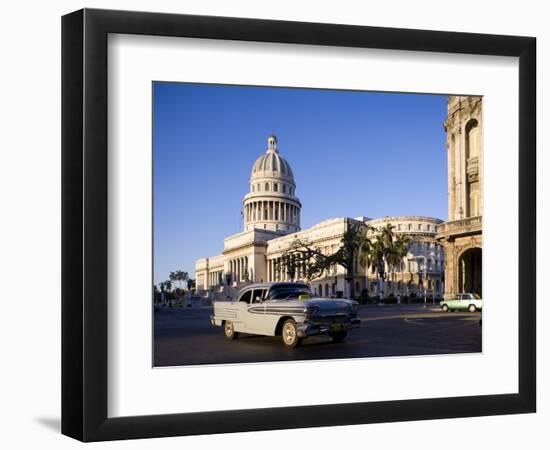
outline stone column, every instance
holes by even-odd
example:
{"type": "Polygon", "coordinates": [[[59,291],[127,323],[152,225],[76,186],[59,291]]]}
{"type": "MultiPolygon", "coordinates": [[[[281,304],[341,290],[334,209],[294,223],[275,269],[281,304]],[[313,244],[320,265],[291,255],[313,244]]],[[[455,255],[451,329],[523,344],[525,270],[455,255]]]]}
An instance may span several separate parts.
{"type": "Polygon", "coordinates": [[[455,165],[454,169],[455,181],[455,210],[454,219],[457,220],[462,218],[460,211],[464,212],[464,208],[462,200],[462,192],[464,188],[462,181],[462,132],[459,125],[457,131],[458,133],[455,137],[455,165]]]}
{"type": "Polygon", "coordinates": [[[453,183],[454,176],[453,175],[453,162],[455,157],[454,152],[455,150],[452,138],[447,140],[448,166],[448,220],[453,220],[454,215],[456,210],[455,201],[455,187],[453,183]]]}
{"type": "Polygon", "coordinates": [[[240,280],[241,282],[244,281],[244,262],[242,256],[240,259],[239,257],[240,271],[240,280]]]}

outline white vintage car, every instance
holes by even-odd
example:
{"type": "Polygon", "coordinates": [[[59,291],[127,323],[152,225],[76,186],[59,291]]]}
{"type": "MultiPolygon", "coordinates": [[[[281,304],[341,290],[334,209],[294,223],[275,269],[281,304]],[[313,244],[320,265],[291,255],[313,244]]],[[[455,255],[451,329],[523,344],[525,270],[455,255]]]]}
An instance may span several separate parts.
{"type": "Polygon", "coordinates": [[[357,316],[357,302],[351,300],[341,299],[313,298],[309,286],[303,283],[293,282],[253,284],[240,290],[234,301],[214,301],[214,313],[211,317],[211,325],[223,327],[226,338],[232,340],[238,337],[240,332],[245,333],[270,336],[281,336],[283,344],[287,347],[294,348],[298,346],[304,338],[314,335],[327,334],[331,336],[335,342],[343,341],[347,337],[348,330],[359,327],[361,321],[357,316]]]}

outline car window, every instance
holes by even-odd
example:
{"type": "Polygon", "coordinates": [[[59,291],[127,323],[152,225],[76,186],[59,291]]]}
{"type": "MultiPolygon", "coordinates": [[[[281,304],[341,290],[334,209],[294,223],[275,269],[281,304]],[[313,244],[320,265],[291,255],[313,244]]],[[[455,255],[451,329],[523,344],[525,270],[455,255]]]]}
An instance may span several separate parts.
{"type": "Polygon", "coordinates": [[[251,294],[252,292],[253,291],[249,290],[242,294],[239,300],[239,301],[243,302],[250,303],[251,298],[251,294]]]}
{"type": "Polygon", "coordinates": [[[274,288],[270,291],[270,298],[274,300],[299,299],[304,299],[311,298],[311,292],[308,286],[304,285],[286,285],[282,286],[278,286],[274,288]]]}
{"type": "Polygon", "coordinates": [[[252,297],[252,302],[255,303],[262,302],[265,297],[265,289],[254,289],[252,297]],[[260,300],[257,299],[259,298],[260,300]]]}

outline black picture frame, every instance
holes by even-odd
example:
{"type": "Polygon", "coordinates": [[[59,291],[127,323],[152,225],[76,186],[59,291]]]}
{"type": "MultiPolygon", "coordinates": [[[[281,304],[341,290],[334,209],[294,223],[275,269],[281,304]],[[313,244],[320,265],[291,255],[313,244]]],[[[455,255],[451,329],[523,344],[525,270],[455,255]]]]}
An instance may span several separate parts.
{"type": "Polygon", "coordinates": [[[401,29],[234,18],[84,9],[62,17],[62,433],[83,441],[93,441],[343,425],[536,412],[536,72],[536,38],[526,37],[401,29]],[[107,37],[109,33],[184,37],[300,44],[489,55],[515,56],[519,58],[519,279],[519,380],[518,393],[461,397],[322,405],[111,418],[107,418],[107,316],[107,193],[107,37]]]}

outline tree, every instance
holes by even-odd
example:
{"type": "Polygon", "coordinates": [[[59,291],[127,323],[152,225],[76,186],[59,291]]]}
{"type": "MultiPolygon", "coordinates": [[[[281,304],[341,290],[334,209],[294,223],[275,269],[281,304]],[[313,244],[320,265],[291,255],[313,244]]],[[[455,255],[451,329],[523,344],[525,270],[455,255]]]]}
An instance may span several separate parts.
{"type": "Polygon", "coordinates": [[[176,282],[177,280],[180,290],[181,288],[181,283],[187,280],[188,278],[188,273],[180,270],[176,270],[178,271],[170,272],[169,277],[172,282],[176,282]]]}
{"type": "Polygon", "coordinates": [[[154,303],[158,303],[160,296],[160,291],[157,285],[155,284],[153,287],[153,295],[154,303]]]}
{"type": "Polygon", "coordinates": [[[362,251],[359,258],[360,262],[367,270],[367,274],[370,269],[374,270],[376,276],[378,295],[382,292],[381,282],[386,278],[386,262],[390,268],[392,257],[392,248],[394,240],[393,225],[389,224],[378,229],[370,228],[370,230],[374,231],[375,235],[372,239],[367,236],[364,238],[362,251]]]}
{"type": "Polygon", "coordinates": [[[187,287],[190,293],[195,287],[195,280],[188,277],[186,281],[187,283],[187,287]]]}
{"type": "Polygon", "coordinates": [[[161,286],[163,286],[165,291],[171,291],[172,289],[172,284],[171,280],[167,280],[163,282],[162,281],[161,286]]]}
{"type": "Polygon", "coordinates": [[[395,287],[395,272],[400,266],[402,262],[404,257],[408,254],[409,246],[411,241],[410,237],[403,234],[397,234],[397,235],[392,232],[388,250],[386,256],[388,265],[391,271],[392,277],[392,289],[396,288],[395,287]]]}
{"type": "Polygon", "coordinates": [[[304,278],[309,281],[313,279],[322,277],[326,273],[330,273],[330,269],[337,265],[339,265],[345,269],[345,279],[348,284],[351,299],[355,297],[354,277],[356,272],[356,264],[361,253],[366,246],[367,232],[369,227],[359,223],[355,223],[347,220],[345,229],[338,250],[330,255],[324,254],[319,247],[314,246],[306,239],[296,238],[285,251],[282,256],[279,263],[276,266],[278,270],[285,270],[291,280],[295,277],[296,271],[301,269],[301,272],[304,278]]]}

